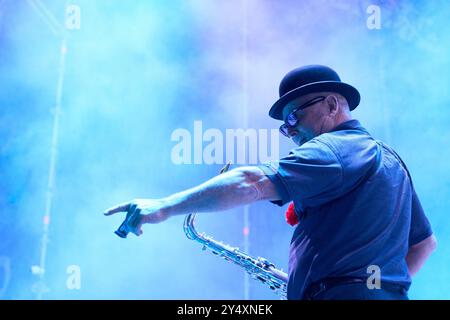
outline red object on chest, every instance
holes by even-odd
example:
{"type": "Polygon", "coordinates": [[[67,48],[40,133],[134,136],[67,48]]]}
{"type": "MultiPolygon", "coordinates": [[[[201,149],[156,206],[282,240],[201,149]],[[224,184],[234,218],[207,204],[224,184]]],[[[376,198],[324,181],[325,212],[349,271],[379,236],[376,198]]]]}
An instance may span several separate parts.
{"type": "Polygon", "coordinates": [[[299,223],[296,213],[295,214],[294,204],[295,203],[291,202],[288,207],[286,211],[286,220],[289,225],[294,226],[299,223]]]}

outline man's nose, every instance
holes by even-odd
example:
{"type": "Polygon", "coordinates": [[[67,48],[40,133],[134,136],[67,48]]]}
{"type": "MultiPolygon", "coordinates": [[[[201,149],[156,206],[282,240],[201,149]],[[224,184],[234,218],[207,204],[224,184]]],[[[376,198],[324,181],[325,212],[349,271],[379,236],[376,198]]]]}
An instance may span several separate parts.
{"type": "Polygon", "coordinates": [[[298,131],[294,128],[296,127],[288,127],[288,133],[290,137],[292,137],[298,134],[298,131]]]}

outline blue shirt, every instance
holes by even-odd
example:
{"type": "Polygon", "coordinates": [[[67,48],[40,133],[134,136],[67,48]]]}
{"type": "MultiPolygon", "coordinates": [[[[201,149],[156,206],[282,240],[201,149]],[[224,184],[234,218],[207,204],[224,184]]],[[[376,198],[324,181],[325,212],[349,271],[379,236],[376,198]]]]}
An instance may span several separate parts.
{"type": "Polygon", "coordinates": [[[405,258],[409,247],[423,240],[432,234],[432,230],[413,187],[407,168],[397,154],[387,145],[373,138],[358,120],[350,120],[339,125],[330,132],[322,134],[290,152],[288,156],[278,161],[265,163],[260,167],[274,184],[282,199],[273,202],[281,206],[293,200],[299,221],[295,229],[291,242],[289,260],[288,299],[301,299],[308,285],[328,277],[357,277],[366,278],[370,276],[368,266],[375,265],[381,269],[381,280],[402,285],[408,289],[411,282],[405,258]]]}

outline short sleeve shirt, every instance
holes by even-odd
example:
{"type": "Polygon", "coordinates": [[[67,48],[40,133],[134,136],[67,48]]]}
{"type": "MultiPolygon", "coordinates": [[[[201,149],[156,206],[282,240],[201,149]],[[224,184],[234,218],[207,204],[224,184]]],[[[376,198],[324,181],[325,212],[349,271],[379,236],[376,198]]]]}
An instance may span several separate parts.
{"type": "Polygon", "coordinates": [[[409,247],[423,240],[432,234],[432,230],[412,184],[407,168],[392,148],[373,138],[357,119],[342,123],[330,132],[322,134],[290,152],[288,156],[278,161],[269,162],[259,166],[273,182],[282,200],[273,202],[281,206],[293,200],[299,221],[291,241],[289,260],[288,299],[301,299],[306,288],[313,282],[332,277],[355,277],[368,278],[368,267],[374,265],[380,268],[382,281],[396,283],[408,288],[411,282],[405,258],[409,247]]]}

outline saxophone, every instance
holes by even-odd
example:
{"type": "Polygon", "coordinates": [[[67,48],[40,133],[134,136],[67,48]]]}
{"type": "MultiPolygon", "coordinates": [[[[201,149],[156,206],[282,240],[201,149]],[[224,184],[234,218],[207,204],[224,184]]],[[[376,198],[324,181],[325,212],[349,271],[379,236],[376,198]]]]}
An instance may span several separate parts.
{"type": "MultiPolygon", "coordinates": [[[[194,227],[195,213],[186,216],[183,227],[186,235],[189,239],[197,241],[203,245],[203,250],[209,249],[212,253],[221,257],[228,261],[238,265],[244,269],[252,278],[265,284],[283,299],[286,299],[287,293],[287,274],[277,268],[270,262],[266,259],[261,257],[255,258],[250,256],[236,248],[215,240],[211,237],[206,236],[204,233],[199,234],[194,227]]],[[[219,172],[222,173],[228,170],[230,163],[229,163],[219,172]]]]}

